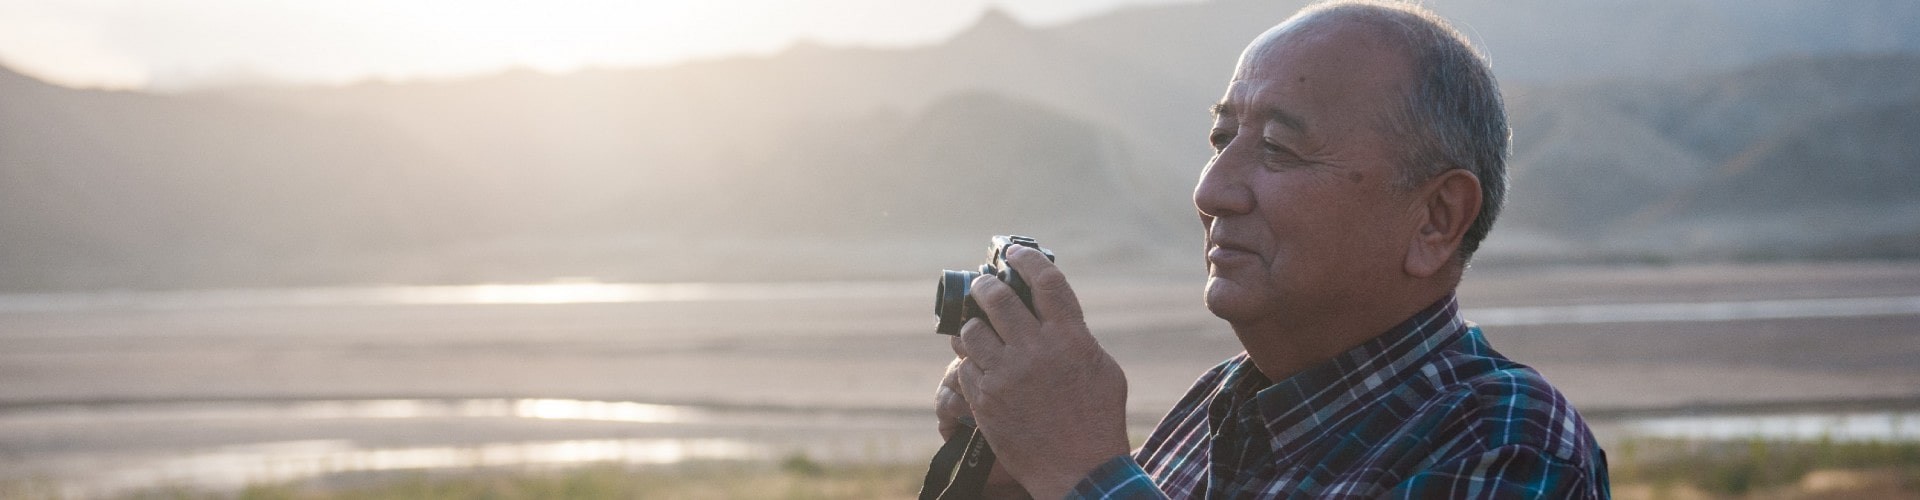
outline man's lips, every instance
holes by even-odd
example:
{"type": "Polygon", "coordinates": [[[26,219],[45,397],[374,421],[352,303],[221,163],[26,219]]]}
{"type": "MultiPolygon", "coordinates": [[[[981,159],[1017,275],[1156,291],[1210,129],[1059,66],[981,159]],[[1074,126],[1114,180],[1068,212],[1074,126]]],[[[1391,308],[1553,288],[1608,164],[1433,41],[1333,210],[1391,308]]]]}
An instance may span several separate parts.
{"type": "Polygon", "coordinates": [[[1209,260],[1218,260],[1239,257],[1248,257],[1256,255],[1251,249],[1231,242],[1220,241],[1215,241],[1211,242],[1207,255],[1209,260]]]}

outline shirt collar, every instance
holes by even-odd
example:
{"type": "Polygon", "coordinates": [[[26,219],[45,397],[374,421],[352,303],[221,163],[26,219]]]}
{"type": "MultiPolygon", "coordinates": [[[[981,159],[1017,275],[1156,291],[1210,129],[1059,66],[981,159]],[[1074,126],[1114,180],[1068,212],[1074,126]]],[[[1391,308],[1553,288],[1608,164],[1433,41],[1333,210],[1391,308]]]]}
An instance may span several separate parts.
{"type": "MultiPolygon", "coordinates": [[[[1385,332],[1319,365],[1258,390],[1255,404],[1266,421],[1275,450],[1298,449],[1294,444],[1324,433],[1326,427],[1338,425],[1381,396],[1390,393],[1383,386],[1403,383],[1409,371],[1420,369],[1436,351],[1457,341],[1467,330],[1467,325],[1459,316],[1456,296],[1450,294],[1385,332]]],[[[1248,378],[1265,380],[1250,361],[1240,367],[1248,378]]]]}

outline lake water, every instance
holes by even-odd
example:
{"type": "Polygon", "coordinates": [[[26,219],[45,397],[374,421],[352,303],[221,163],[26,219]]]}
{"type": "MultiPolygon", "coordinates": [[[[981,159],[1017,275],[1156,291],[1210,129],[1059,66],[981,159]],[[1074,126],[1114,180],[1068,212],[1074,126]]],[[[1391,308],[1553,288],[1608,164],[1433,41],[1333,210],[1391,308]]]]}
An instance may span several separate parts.
{"type": "MultiPolygon", "coordinates": [[[[461,425],[460,420],[541,426],[541,422],[603,422],[643,425],[658,437],[534,440],[415,446],[367,446],[349,439],[304,439],[237,444],[111,461],[69,477],[67,493],[89,496],[167,484],[187,484],[227,491],[253,483],[294,481],[342,473],[492,467],[563,466],[582,463],[667,464],[693,460],[770,459],[798,451],[829,460],[913,461],[932,451],[927,415],[913,412],[874,412],[754,408],[712,408],[631,402],[560,399],[487,399],[483,398],[286,401],[174,402],[42,406],[0,410],[0,426],[123,425],[162,422],[216,429],[248,421],[271,422],[292,427],[349,423],[377,428],[420,419],[438,425],[461,425]],[[860,457],[819,449],[822,444],[773,439],[769,436],[816,433],[824,430],[869,438],[884,435],[916,444],[860,457]]],[[[1695,440],[1749,440],[1920,441],[1920,410],[1904,410],[1650,417],[1607,420],[1596,423],[1608,439],[1643,437],[1695,440]]]]}
{"type": "MultiPolygon", "coordinates": [[[[322,307],[412,305],[519,305],[812,300],[881,300],[932,294],[928,281],[878,281],[866,282],[690,283],[571,283],[237,289],[179,291],[0,294],[0,313],[73,312],[96,310],[169,310],[277,307],[322,307]]],[[[1709,322],[1776,319],[1858,317],[1920,314],[1920,296],[1859,297],[1689,302],[1623,303],[1466,309],[1465,315],[1481,325],[1492,326],[1653,322],[1709,322]]]]}
{"type": "MultiPolygon", "coordinates": [[[[921,337],[895,339],[893,331],[913,331],[931,280],[892,282],[764,283],[562,283],[447,286],[390,286],[0,295],[0,320],[21,320],[0,331],[13,353],[16,387],[88,388],[97,375],[105,396],[66,396],[73,391],[43,389],[0,406],[0,443],[25,454],[0,455],[0,480],[46,476],[85,495],[177,483],[217,488],[372,471],[561,466],[595,461],[645,465],[716,459],[771,460],[801,451],[821,461],[922,461],[937,445],[928,411],[881,410],[923,401],[925,375],[896,360],[925,342],[931,364],[945,361],[944,345],[921,337]],[[779,401],[780,382],[749,379],[697,393],[727,397],[673,397],[678,375],[703,368],[709,376],[752,369],[768,363],[803,372],[842,365],[828,386],[877,397],[847,400],[821,391],[799,401],[824,408],[658,404],[655,392],[667,401],[779,401]],[[597,395],[634,401],[551,398],[331,399],[344,395],[597,395]],[[775,332],[773,319],[734,325],[742,311],[804,322],[821,332],[775,332]],[[902,379],[904,398],[893,398],[879,379],[902,379]],[[632,307],[538,307],[555,304],[669,304],[632,307]],[[878,314],[891,323],[859,329],[878,314]],[[885,302],[870,309],[834,303],[885,302]],[[621,385],[652,383],[642,392],[621,385]],[[264,377],[266,384],[230,383],[264,377]],[[463,385],[440,380],[481,380],[463,385]]],[[[1591,361],[1618,371],[1562,372],[1614,381],[1654,355],[1626,347],[1686,348],[1688,338],[1714,335],[1711,323],[1802,318],[1866,318],[1838,321],[1858,330],[1831,345],[1873,345],[1871,354],[1836,349],[1827,357],[1847,361],[1902,357],[1909,316],[1920,315],[1916,287],[1844,287],[1824,297],[1615,293],[1582,305],[1577,297],[1547,305],[1468,308],[1465,316],[1487,326],[1653,322],[1690,324],[1636,336],[1632,327],[1603,337],[1614,357],[1591,361]],[[1669,297],[1715,299],[1660,301],[1669,297]]],[[[1920,441],[1920,410],[1894,409],[1614,417],[1593,422],[1604,439],[1639,437],[1703,440],[1920,441]]],[[[1117,321],[1116,353],[1133,352],[1141,373],[1178,361],[1151,332],[1212,324],[1186,284],[1140,292],[1110,283],[1096,306],[1142,326],[1117,321]]],[[[1765,367],[1768,357],[1734,357],[1709,369],[1765,367]]],[[[1778,335],[1754,337],[1776,352],[1807,343],[1778,335]]],[[[1818,384],[1782,399],[1845,398],[1818,384]]],[[[1179,365],[1158,375],[1181,387],[1197,369],[1179,365]]],[[[1827,372],[1786,372],[1781,380],[1803,381],[1827,372]]],[[[1102,283],[1084,283],[1082,297],[1096,296],[1102,283]]],[[[1903,371],[1866,362],[1861,369],[1903,371]]],[[[1211,364],[1213,353],[1189,356],[1211,364]]],[[[1524,350],[1528,337],[1508,338],[1524,350]]],[[[1153,415],[1129,419],[1150,426],[1153,415]]],[[[1746,334],[1746,324],[1722,325],[1746,334]]],[[[1552,354],[1557,344],[1532,348],[1552,354]]]]}
{"type": "Polygon", "coordinates": [[[1829,440],[1837,442],[1897,441],[1902,442],[1920,441],[1920,410],[1903,411],[1811,412],[1741,415],[1702,415],[1628,419],[1617,424],[1621,433],[1627,436],[1698,440],[1751,440],[1808,441],[1829,440]]]}

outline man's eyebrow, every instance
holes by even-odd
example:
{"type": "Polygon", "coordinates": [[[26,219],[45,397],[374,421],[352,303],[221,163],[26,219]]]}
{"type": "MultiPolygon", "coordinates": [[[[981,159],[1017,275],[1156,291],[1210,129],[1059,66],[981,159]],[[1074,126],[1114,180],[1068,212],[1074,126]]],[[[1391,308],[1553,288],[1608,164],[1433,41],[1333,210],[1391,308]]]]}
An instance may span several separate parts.
{"type": "MultiPolygon", "coordinates": [[[[1266,114],[1271,120],[1302,134],[1307,134],[1307,129],[1305,122],[1297,116],[1275,107],[1265,107],[1266,114]]],[[[1209,109],[1214,117],[1229,116],[1234,113],[1235,109],[1225,102],[1211,105],[1209,109]]]]}
{"type": "Polygon", "coordinates": [[[1266,114],[1273,121],[1292,129],[1296,132],[1302,134],[1307,134],[1307,128],[1305,122],[1297,116],[1277,107],[1271,107],[1266,109],[1266,114]]]}

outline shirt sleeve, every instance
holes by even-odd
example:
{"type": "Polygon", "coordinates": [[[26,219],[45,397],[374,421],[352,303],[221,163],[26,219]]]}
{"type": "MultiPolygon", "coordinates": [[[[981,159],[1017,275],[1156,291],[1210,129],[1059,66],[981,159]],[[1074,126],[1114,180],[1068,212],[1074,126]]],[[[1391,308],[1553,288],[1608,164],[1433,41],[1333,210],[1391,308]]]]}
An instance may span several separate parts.
{"type": "Polygon", "coordinates": [[[1158,487],[1151,477],[1138,465],[1132,455],[1119,455],[1097,467],[1078,483],[1065,498],[1070,499],[1161,499],[1168,498],[1158,487]]]}
{"type": "Polygon", "coordinates": [[[1530,446],[1512,445],[1495,448],[1477,455],[1468,456],[1442,463],[1409,477],[1394,488],[1384,498],[1420,499],[1429,498],[1518,499],[1551,498],[1581,499],[1608,498],[1608,489],[1603,478],[1597,480],[1594,472],[1571,462],[1558,459],[1530,446]]]}

